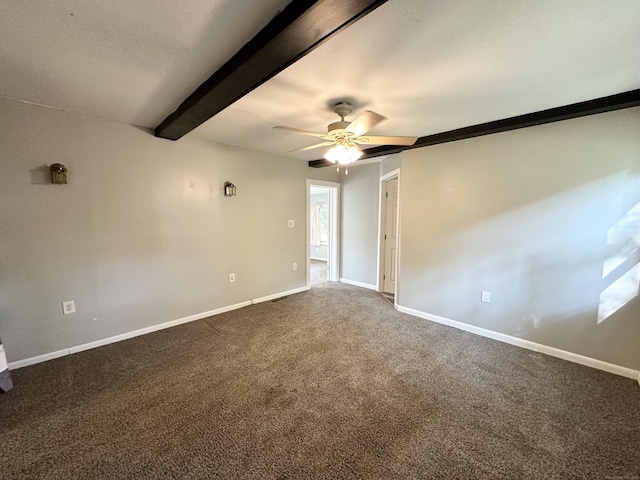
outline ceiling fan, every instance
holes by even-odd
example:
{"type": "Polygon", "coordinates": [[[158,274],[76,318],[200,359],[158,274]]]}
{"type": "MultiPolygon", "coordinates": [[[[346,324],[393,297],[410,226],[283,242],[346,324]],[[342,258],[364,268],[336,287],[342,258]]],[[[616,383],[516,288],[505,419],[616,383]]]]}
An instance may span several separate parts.
{"type": "Polygon", "coordinates": [[[285,126],[277,126],[273,128],[323,139],[325,141],[309,146],[294,150],[292,152],[304,151],[327,146],[331,147],[323,157],[328,160],[339,165],[347,165],[359,159],[364,153],[358,145],[412,145],[417,141],[417,137],[401,136],[381,136],[363,135],[369,130],[386,118],[372,111],[363,111],[351,122],[344,120],[353,110],[352,106],[345,102],[336,104],[333,111],[340,116],[341,120],[328,125],[328,132],[324,134],[312,132],[285,126]]]}

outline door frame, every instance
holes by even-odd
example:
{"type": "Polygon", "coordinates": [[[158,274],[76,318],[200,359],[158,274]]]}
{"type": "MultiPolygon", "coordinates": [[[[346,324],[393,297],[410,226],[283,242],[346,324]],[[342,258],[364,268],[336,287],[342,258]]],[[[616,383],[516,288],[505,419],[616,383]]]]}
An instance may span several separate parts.
{"type": "Polygon", "coordinates": [[[328,254],[329,281],[339,281],[340,251],[339,239],[340,235],[340,183],[320,180],[306,179],[306,237],[306,288],[310,289],[311,285],[310,270],[310,239],[311,185],[328,188],[332,190],[330,197],[330,214],[331,218],[330,235],[328,254]]]}
{"type": "Polygon", "coordinates": [[[400,173],[400,168],[398,168],[380,177],[379,190],[379,207],[378,230],[377,282],[376,287],[378,292],[382,292],[384,287],[383,279],[384,271],[384,234],[386,219],[386,203],[384,195],[383,197],[385,183],[390,180],[398,178],[398,188],[396,234],[396,276],[394,296],[394,304],[397,308],[398,302],[398,288],[400,272],[400,201],[400,188],[401,184],[400,173]]]}

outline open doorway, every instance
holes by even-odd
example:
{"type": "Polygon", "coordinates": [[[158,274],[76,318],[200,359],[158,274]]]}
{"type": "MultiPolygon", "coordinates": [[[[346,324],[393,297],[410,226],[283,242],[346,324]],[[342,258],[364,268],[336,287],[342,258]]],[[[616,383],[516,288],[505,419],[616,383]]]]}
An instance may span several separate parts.
{"type": "Polygon", "coordinates": [[[380,178],[380,199],[379,238],[378,289],[387,299],[396,303],[397,283],[398,243],[399,185],[399,168],[380,178]]]}
{"type": "Polygon", "coordinates": [[[339,281],[338,263],[339,187],[337,183],[314,180],[307,180],[307,288],[328,281],[339,281]]]}

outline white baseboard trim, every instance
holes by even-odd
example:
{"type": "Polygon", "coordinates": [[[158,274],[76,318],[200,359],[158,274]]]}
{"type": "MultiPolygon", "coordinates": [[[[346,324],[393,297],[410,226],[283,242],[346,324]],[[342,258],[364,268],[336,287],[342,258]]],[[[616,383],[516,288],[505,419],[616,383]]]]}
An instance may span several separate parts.
{"type": "Polygon", "coordinates": [[[69,348],[69,354],[79,353],[79,352],[113,343],[154,332],[160,330],[169,328],[219,314],[251,305],[251,301],[247,301],[208,311],[155,325],[141,329],[87,343],[69,348]]]}
{"type": "Polygon", "coordinates": [[[8,363],[9,370],[13,370],[64,356],[103,346],[175,326],[205,318],[273,299],[278,298],[307,290],[306,286],[284,292],[246,301],[193,315],[132,331],[106,338],[37,356],[8,363]]]}
{"type": "Polygon", "coordinates": [[[64,349],[29,358],[8,363],[9,370],[14,370],[23,367],[43,362],[64,356],[69,355],[69,349],[64,349]]]}
{"type": "Polygon", "coordinates": [[[343,283],[364,288],[375,290],[377,291],[377,286],[375,285],[357,281],[347,279],[343,278],[341,278],[338,280],[342,283],[343,283]]]}
{"type": "Polygon", "coordinates": [[[637,379],[640,385],[640,371],[606,362],[541,344],[493,331],[460,322],[398,305],[397,310],[414,316],[449,326],[485,337],[534,351],[542,353],[565,360],[601,370],[628,378],[637,379]]]}
{"type": "Polygon", "coordinates": [[[249,304],[256,304],[272,300],[286,296],[298,293],[309,290],[306,286],[302,287],[279,293],[266,296],[253,299],[249,304]]]}

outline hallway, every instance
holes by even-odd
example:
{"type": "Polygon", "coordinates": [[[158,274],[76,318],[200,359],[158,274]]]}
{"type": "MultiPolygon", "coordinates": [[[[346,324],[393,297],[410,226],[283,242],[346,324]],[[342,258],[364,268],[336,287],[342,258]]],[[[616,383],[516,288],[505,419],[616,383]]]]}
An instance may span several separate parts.
{"type": "Polygon", "coordinates": [[[327,280],[327,262],[325,261],[311,259],[310,262],[311,276],[310,274],[311,282],[311,286],[328,281],[327,280]]]}

